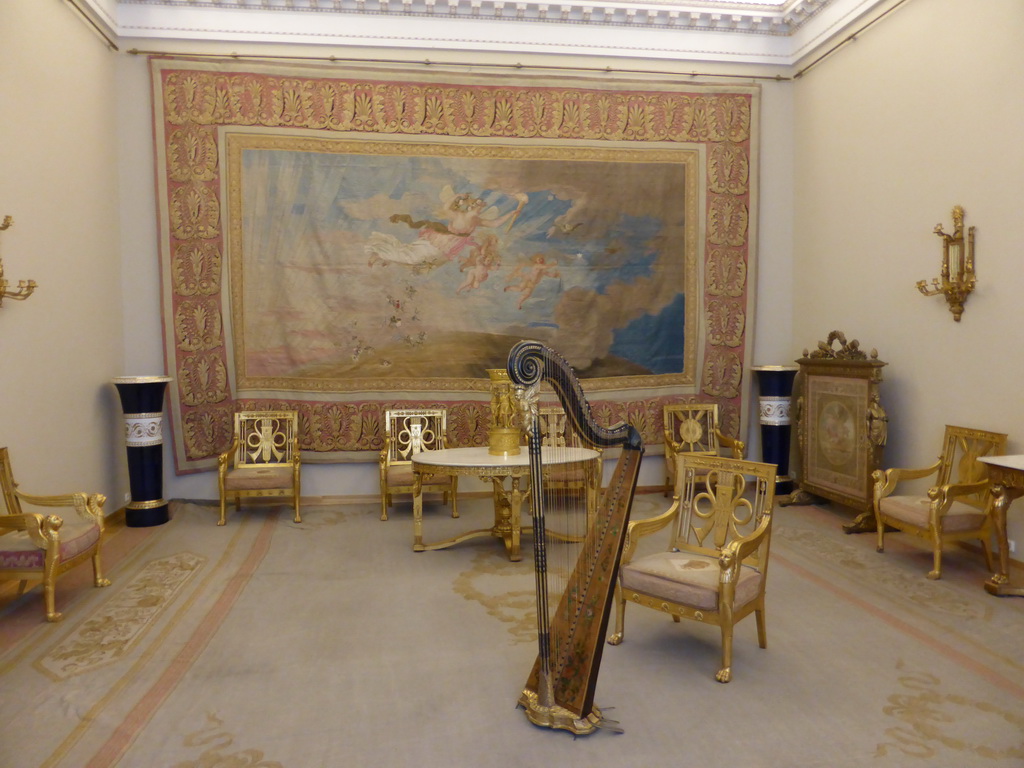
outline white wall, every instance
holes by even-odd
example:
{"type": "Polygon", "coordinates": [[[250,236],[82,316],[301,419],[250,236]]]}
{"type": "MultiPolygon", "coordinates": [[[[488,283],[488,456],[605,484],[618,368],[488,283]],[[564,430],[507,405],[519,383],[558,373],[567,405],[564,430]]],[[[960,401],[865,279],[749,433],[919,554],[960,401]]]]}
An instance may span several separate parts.
{"type": "Polygon", "coordinates": [[[0,348],[2,352],[0,444],[10,447],[14,468],[23,490],[33,493],[101,492],[109,496],[107,512],[123,505],[127,473],[119,405],[110,378],[121,373],[123,351],[118,204],[118,159],[113,72],[116,58],[64,3],[10,0],[4,3],[0,28],[0,170],[0,216],[13,215],[15,225],[0,234],[0,251],[8,281],[35,279],[40,288],[24,302],[4,301],[0,311],[0,348]]]}
{"type": "MultiPolygon", "coordinates": [[[[1024,453],[1024,401],[1019,392],[1024,373],[1024,278],[1020,206],[1024,197],[1024,147],[1019,136],[1024,117],[1020,86],[1024,78],[1024,12],[1019,0],[986,0],[983,14],[973,15],[957,0],[912,1],[795,83],[795,282],[791,355],[796,355],[838,328],[889,363],[880,392],[891,421],[885,463],[889,466],[926,466],[937,456],[945,423],[1009,432],[1008,453],[1024,453]],[[968,301],[961,323],[956,323],[942,298],[923,298],[914,287],[917,280],[939,276],[941,241],[932,231],[937,223],[952,231],[951,209],[958,203],[966,209],[966,225],[976,225],[978,288],[968,301]]],[[[1011,536],[1024,542],[1024,520],[1011,513],[1011,536]]]]}

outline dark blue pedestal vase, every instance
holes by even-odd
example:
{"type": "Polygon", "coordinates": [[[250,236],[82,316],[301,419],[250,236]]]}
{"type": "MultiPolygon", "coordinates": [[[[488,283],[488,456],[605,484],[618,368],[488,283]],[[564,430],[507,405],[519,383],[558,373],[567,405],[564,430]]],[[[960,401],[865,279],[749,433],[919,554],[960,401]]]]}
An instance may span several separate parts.
{"type": "Polygon", "coordinates": [[[761,428],[762,462],[777,464],[776,496],[787,495],[793,491],[793,481],[789,474],[791,427],[790,407],[794,380],[799,369],[795,366],[760,366],[752,369],[757,373],[759,388],[759,416],[761,428]]]}
{"type": "Polygon", "coordinates": [[[116,377],[113,382],[119,394],[125,421],[125,431],[131,499],[125,510],[125,524],[130,527],[145,527],[163,524],[169,520],[168,502],[162,498],[162,412],[165,388],[172,378],[164,376],[116,377]]]}

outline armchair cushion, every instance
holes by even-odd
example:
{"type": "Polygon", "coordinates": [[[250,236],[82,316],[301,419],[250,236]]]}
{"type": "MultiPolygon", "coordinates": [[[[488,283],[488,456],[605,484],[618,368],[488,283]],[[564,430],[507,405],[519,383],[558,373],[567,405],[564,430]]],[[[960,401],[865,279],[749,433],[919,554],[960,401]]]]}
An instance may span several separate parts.
{"type": "MultiPolygon", "coordinates": [[[[38,547],[30,538],[26,531],[13,531],[0,536],[0,570],[44,570],[46,551],[38,547]]],[[[60,541],[59,550],[61,562],[65,562],[95,547],[101,536],[101,530],[92,522],[73,520],[60,527],[60,541]]]]}
{"type": "Polygon", "coordinates": [[[265,490],[285,488],[289,487],[292,482],[293,468],[286,466],[268,466],[264,467],[245,467],[229,470],[225,476],[224,486],[226,490],[265,490]]]}
{"type": "MultiPolygon", "coordinates": [[[[717,557],[683,552],[662,552],[639,558],[621,569],[621,584],[625,588],[702,610],[714,611],[719,607],[719,587],[721,571],[717,557]]],[[[760,594],[762,574],[753,568],[745,566],[740,568],[740,574],[736,589],[734,605],[740,607],[752,601],[760,594]]]]}
{"type": "MultiPolygon", "coordinates": [[[[928,528],[930,520],[930,498],[922,496],[899,495],[886,497],[880,500],[879,505],[883,514],[921,528],[928,528]]],[[[942,517],[942,530],[948,532],[976,530],[983,522],[987,514],[968,504],[954,500],[947,511],[942,517]]]]}

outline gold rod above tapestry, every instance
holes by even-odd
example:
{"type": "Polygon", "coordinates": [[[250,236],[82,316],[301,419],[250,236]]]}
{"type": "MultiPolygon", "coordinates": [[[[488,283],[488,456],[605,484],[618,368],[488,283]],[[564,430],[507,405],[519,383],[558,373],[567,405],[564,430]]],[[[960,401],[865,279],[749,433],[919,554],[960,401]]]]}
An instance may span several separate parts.
{"type": "Polygon", "coordinates": [[[246,54],[229,53],[223,54],[201,54],[160,50],[145,50],[132,48],[125,52],[130,55],[147,56],[180,57],[197,60],[275,61],[316,62],[348,64],[388,64],[412,66],[469,68],[476,69],[509,69],[535,71],[550,71],[642,75],[660,75],[673,77],[735,79],[752,81],[765,80],[785,82],[793,78],[780,75],[764,75],[736,73],[688,72],[648,69],[524,64],[520,62],[509,63],[469,61],[416,60],[392,58],[362,58],[350,57],[246,54]]]}

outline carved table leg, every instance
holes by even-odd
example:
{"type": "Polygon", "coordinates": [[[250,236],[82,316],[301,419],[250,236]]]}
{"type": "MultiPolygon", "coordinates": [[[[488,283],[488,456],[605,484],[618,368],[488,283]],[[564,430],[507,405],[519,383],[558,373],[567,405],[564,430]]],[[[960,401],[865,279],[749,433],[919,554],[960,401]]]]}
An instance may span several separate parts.
{"type": "Polygon", "coordinates": [[[1012,587],[1009,582],[1009,557],[1007,535],[1007,512],[1013,500],[1024,494],[1024,489],[1018,488],[1012,488],[999,484],[994,484],[991,489],[992,497],[992,516],[995,527],[998,550],[998,569],[984,585],[985,590],[991,594],[999,596],[1024,596],[1024,587],[1012,587]]]}
{"type": "Polygon", "coordinates": [[[414,538],[413,551],[424,551],[423,538],[422,511],[423,513],[422,486],[422,476],[419,471],[414,471],[413,502],[413,514],[414,538]]]}

